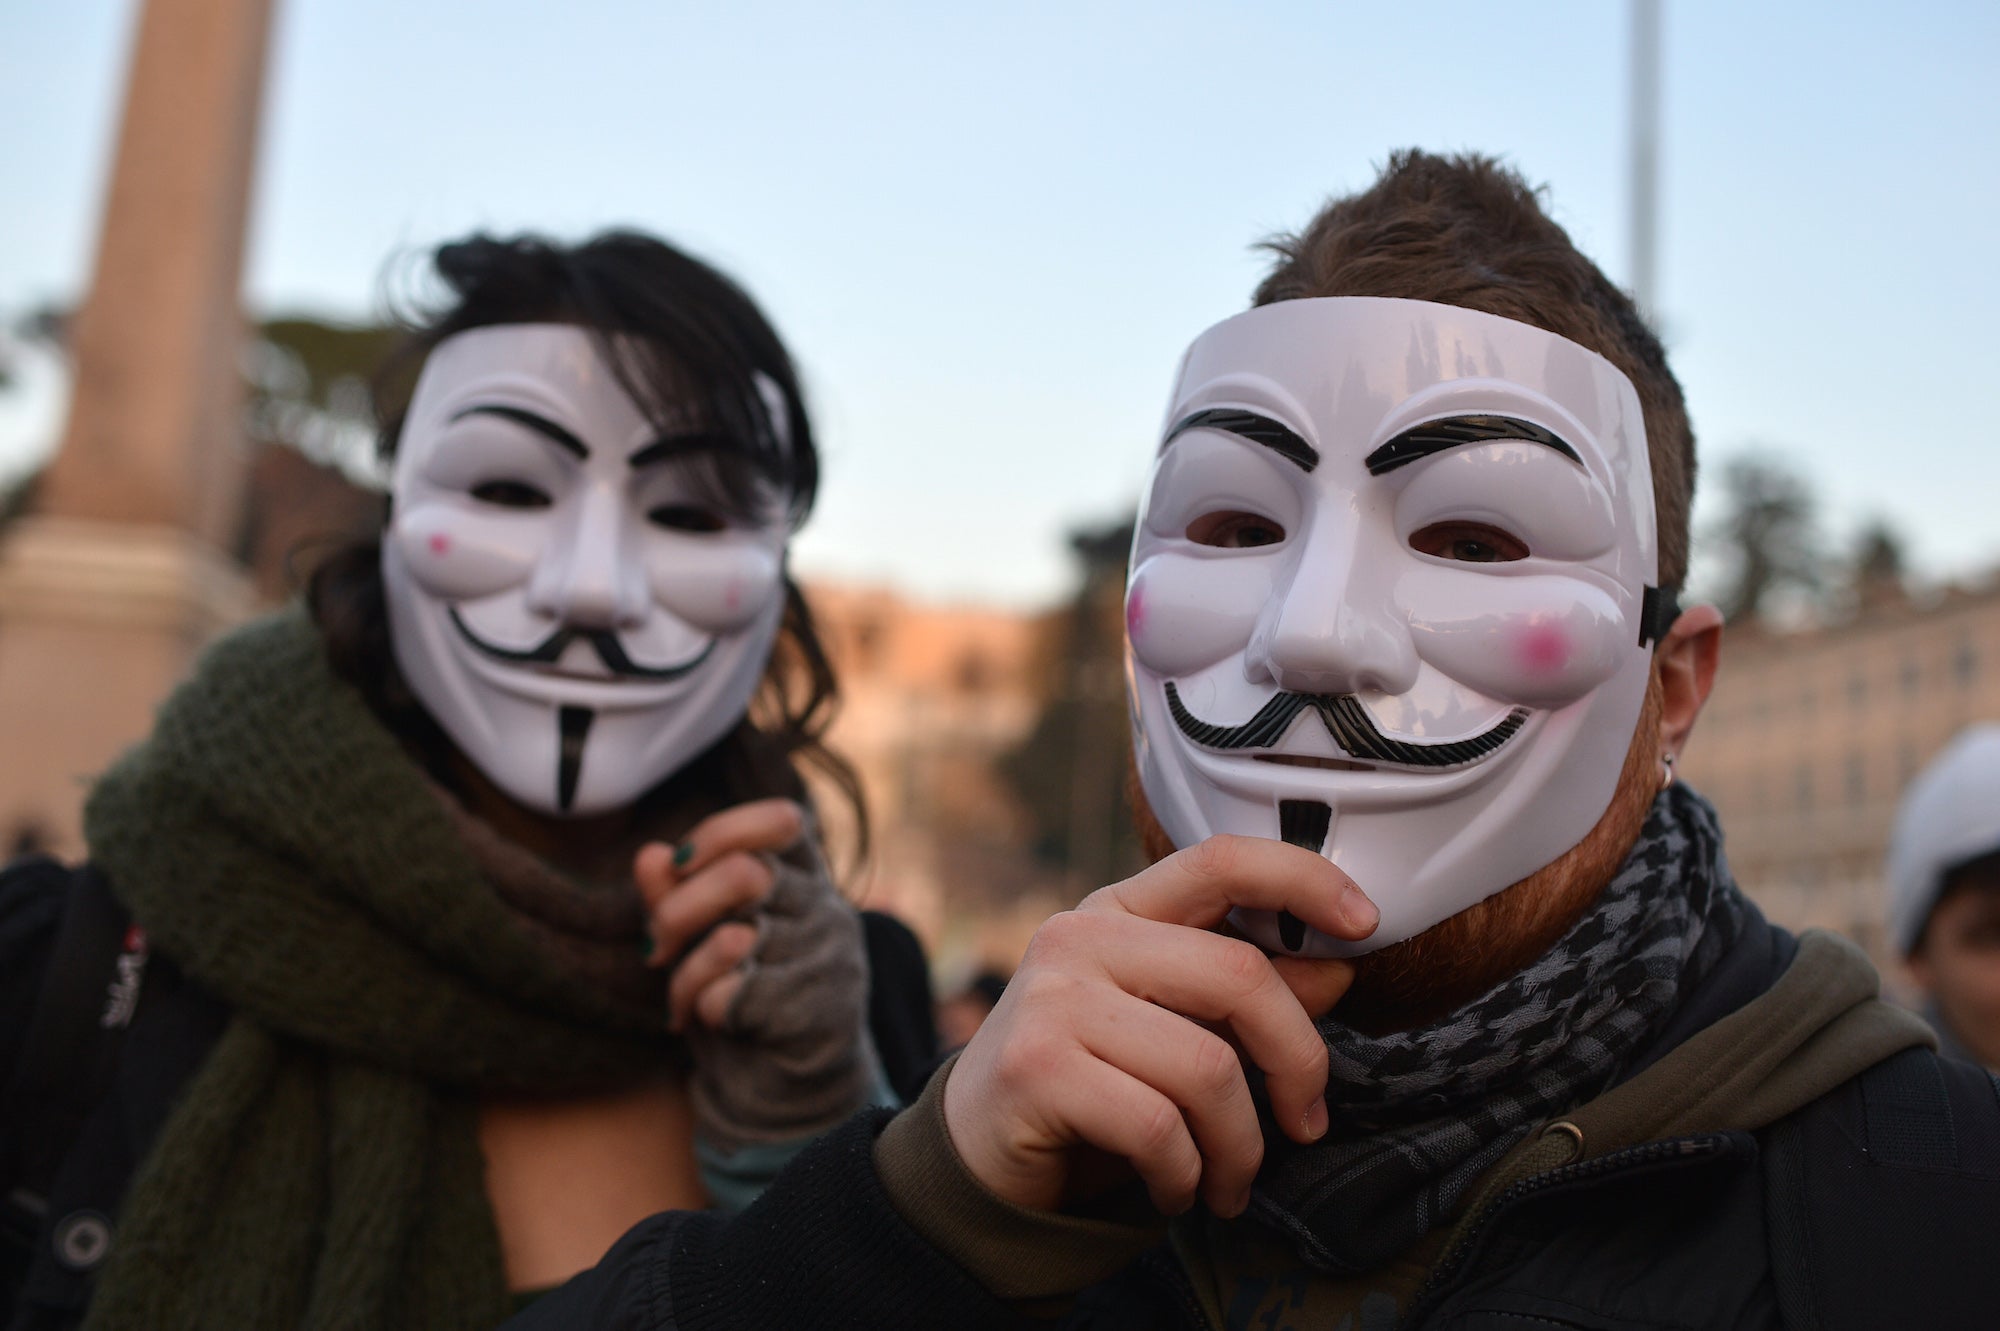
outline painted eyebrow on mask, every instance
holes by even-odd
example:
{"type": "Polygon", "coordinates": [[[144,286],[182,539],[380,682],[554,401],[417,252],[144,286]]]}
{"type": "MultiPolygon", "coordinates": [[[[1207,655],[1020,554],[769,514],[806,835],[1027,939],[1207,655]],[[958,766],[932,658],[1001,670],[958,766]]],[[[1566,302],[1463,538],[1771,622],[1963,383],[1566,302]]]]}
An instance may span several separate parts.
{"type": "Polygon", "coordinates": [[[1212,408],[1197,411],[1183,418],[1171,428],[1161,446],[1162,450],[1184,432],[1197,428],[1209,428],[1224,431],[1271,450],[1309,474],[1320,462],[1320,453],[1289,427],[1272,418],[1240,408],[1212,408]]]}
{"type": "Polygon", "coordinates": [[[1581,458],[1571,445],[1545,428],[1518,418],[1496,415],[1463,415],[1432,420],[1404,431],[1370,453],[1364,463],[1370,475],[1379,476],[1429,456],[1457,447],[1498,440],[1521,440],[1547,446],[1582,466],[1581,458]]]}
{"type": "Polygon", "coordinates": [[[720,453],[731,451],[732,445],[728,437],[710,432],[691,432],[663,436],[638,449],[627,458],[628,466],[634,469],[666,461],[685,454],[705,452],[720,453]]]}
{"type": "Polygon", "coordinates": [[[482,403],[469,406],[455,413],[449,420],[454,422],[476,414],[492,415],[508,420],[532,430],[580,459],[587,459],[590,450],[578,437],[561,425],[530,410],[506,404],[482,403]]]}

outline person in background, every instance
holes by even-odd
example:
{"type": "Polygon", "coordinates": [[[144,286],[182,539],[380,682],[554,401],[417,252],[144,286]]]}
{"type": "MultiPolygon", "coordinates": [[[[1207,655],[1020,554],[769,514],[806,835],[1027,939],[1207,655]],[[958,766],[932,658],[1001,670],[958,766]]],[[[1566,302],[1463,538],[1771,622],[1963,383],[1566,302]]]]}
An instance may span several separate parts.
{"type": "Polygon", "coordinates": [[[937,1024],[941,1046],[947,1050],[967,1044],[999,1001],[1005,989],[1008,977],[992,969],[982,969],[968,980],[959,990],[939,1004],[937,1024]]]}
{"type": "MultiPolygon", "coordinates": [[[[537,1293],[592,1265],[630,1224],[665,1208],[741,1207],[812,1137],[887,1094],[868,1028],[870,974],[861,921],[826,871],[803,769],[817,766],[866,832],[853,772],[822,743],[836,682],[785,556],[815,497],[819,460],[791,358],[749,296],[715,269],[652,237],[611,231],[577,244],[475,235],[434,253],[448,299],[409,331],[379,382],[380,452],[391,478],[386,525],[320,567],[305,601],[225,637],[162,708],[152,735],[95,782],[86,808],[87,864],[26,860],[0,878],[0,1164],[9,1214],[0,1285],[14,1327],[491,1327],[537,1293]]],[[[871,996],[913,1058],[928,1059],[929,990],[883,991],[871,996]]],[[[908,975],[908,931],[874,923],[908,975]]]]}
{"type": "Polygon", "coordinates": [[[1942,1052],[2000,1072],[2000,724],[1973,725],[1957,736],[1909,786],[1899,807],[1887,860],[1890,941],[1925,997],[1925,1015],[1937,1032],[1942,1052]]]}

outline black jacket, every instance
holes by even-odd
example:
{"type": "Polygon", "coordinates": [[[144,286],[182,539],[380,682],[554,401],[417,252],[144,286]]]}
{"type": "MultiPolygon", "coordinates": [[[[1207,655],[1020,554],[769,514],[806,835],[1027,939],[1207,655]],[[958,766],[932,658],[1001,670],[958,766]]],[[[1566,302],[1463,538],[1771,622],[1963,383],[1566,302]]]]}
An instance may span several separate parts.
{"type": "MultiPolygon", "coordinates": [[[[1983,1331],[2000,1323],[2000,1087],[1983,1071],[1912,1049],[1765,1131],[1668,1140],[1531,1179],[1497,1204],[1455,1265],[1442,1270],[1402,1325],[1448,1331],[1654,1331],[1726,1328],[1983,1331]]],[[[637,1226],[599,1265],[507,1324],[511,1331],[650,1331],[769,1327],[1013,1327],[1035,1324],[992,1298],[902,1222],[874,1175],[871,1144],[889,1114],[871,1110],[811,1147],[759,1201],[738,1217],[672,1212],[637,1226]]],[[[1180,1269],[1163,1248],[1082,1297],[1064,1325],[1101,1331],[1209,1327],[1180,1269]]]]}
{"type": "MultiPolygon", "coordinates": [[[[1473,1217],[1400,1321],[1393,1312],[1344,1322],[1340,1331],[1390,1331],[1391,1326],[1456,1331],[1691,1331],[1709,1328],[1957,1330],[2000,1326],[2000,1082],[1983,1070],[1913,1047],[1845,1080],[1763,1129],[1667,1137],[1522,1179],[1473,1217]]],[[[746,1327],[1011,1327],[1037,1324],[991,1295],[905,1222],[874,1170],[874,1140],[890,1117],[880,1112],[859,1116],[803,1154],[765,1196],[740,1216],[664,1214],[637,1226],[601,1263],[508,1324],[517,1331],[581,1328],[651,1331],[746,1327]]],[[[1162,1246],[1080,1296],[1062,1324],[1094,1331],[1213,1327],[1178,1261],[1162,1246]]],[[[1667,1033],[1668,1050],[1760,991],[1791,956],[1790,936],[1759,923],[1667,1033]]],[[[1263,1314],[1244,1328],[1304,1331],[1304,1325],[1263,1314]]]]}
{"type": "MultiPolygon", "coordinates": [[[[12,1331],[52,1331],[79,1323],[88,1304],[92,1277],[114,1241],[117,1210],[127,1187],[186,1084],[226,1026],[231,1010],[184,978],[167,956],[146,952],[97,872],[37,857],[0,867],[0,1325],[12,1331]]],[[[892,1085],[902,1096],[913,1096],[937,1061],[928,974],[921,946],[907,928],[885,914],[863,912],[864,935],[869,952],[871,1032],[892,1085]]]]}

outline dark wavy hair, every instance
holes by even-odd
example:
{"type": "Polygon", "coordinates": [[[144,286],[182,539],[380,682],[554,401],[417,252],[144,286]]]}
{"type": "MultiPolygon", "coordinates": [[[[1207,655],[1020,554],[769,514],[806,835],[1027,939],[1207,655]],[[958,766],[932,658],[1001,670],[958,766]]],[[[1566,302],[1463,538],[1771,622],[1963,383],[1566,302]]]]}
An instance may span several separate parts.
{"type": "MultiPolygon", "coordinates": [[[[794,366],[780,339],[745,290],[716,269],[651,236],[618,229],[571,246],[533,235],[495,237],[479,234],[438,247],[431,259],[450,296],[439,308],[401,315],[404,337],[380,367],[373,384],[379,461],[392,463],[421,364],[443,340],[474,327],[524,323],[565,323],[586,330],[638,408],[663,432],[685,421],[670,414],[696,397],[707,414],[705,433],[727,440],[730,447],[693,455],[697,479],[726,512],[746,513],[761,484],[778,488],[794,528],[809,514],[818,485],[818,457],[794,366]],[[778,389],[774,403],[758,388],[760,375],[778,389]]],[[[773,794],[810,802],[798,763],[817,770],[852,811],[856,862],[866,856],[869,837],[864,797],[854,768],[823,743],[839,697],[837,683],[806,601],[787,571],[780,633],[750,712],[728,735],[646,795],[641,804],[671,820],[773,794]]],[[[451,786],[449,741],[401,679],[390,645],[378,531],[332,552],[308,580],[307,605],[325,640],[330,660],[441,783],[451,786]]]]}

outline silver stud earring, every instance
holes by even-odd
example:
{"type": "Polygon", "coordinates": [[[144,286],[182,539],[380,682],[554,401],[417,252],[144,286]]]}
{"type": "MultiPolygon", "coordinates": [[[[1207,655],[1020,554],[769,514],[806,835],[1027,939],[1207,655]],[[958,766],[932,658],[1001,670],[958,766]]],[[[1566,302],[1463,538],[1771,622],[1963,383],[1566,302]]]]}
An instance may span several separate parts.
{"type": "Polygon", "coordinates": [[[1664,791],[1674,785],[1675,775],[1674,765],[1676,756],[1670,752],[1662,755],[1663,770],[1664,774],[1660,789],[1664,791]]]}

